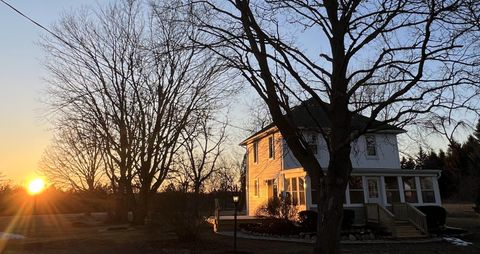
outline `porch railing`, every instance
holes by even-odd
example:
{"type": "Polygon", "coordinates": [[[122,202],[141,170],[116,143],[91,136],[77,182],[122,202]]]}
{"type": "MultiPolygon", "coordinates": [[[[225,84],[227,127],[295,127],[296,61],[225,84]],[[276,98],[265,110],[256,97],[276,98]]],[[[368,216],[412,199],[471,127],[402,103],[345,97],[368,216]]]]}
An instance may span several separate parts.
{"type": "Polygon", "coordinates": [[[428,234],[428,228],[427,224],[426,215],[412,205],[408,203],[393,203],[392,206],[393,212],[398,220],[406,220],[410,222],[418,228],[422,233],[427,234],[428,234]]]}
{"type": "Polygon", "coordinates": [[[369,204],[365,204],[366,209],[367,221],[368,222],[380,224],[384,226],[394,235],[396,235],[395,220],[395,215],[393,214],[388,210],[382,206],[376,203],[367,203],[369,204]]]}

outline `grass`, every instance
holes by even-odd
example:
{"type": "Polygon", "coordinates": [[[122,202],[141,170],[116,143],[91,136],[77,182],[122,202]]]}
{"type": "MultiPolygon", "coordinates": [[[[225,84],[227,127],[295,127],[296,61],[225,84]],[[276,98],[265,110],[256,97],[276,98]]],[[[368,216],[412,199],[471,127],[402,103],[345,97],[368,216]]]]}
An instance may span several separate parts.
{"type": "MultiPolygon", "coordinates": [[[[15,225],[11,228],[10,232],[26,235],[28,239],[22,240],[0,241],[0,246],[4,249],[3,253],[61,254],[80,253],[92,254],[101,253],[113,253],[117,254],[132,253],[232,253],[233,241],[231,237],[222,236],[214,234],[208,225],[203,225],[200,230],[200,240],[193,242],[183,242],[178,240],[173,232],[161,226],[153,227],[146,226],[142,227],[109,226],[98,223],[93,223],[91,217],[86,224],[78,221],[87,220],[80,215],[53,215],[51,216],[25,216],[16,219],[15,225]],[[109,230],[114,228],[118,230],[109,230]]],[[[354,244],[342,246],[342,253],[410,253],[425,253],[429,254],[440,253],[480,253],[480,218],[451,218],[447,221],[450,226],[461,227],[469,230],[472,234],[462,239],[474,242],[473,246],[460,247],[444,242],[439,243],[405,244],[400,243],[390,244],[354,244]]],[[[312,244],[306,244],[242,239],[238,239],[238,247],[239,253],[312,253],[312,244]]],[[[5,231],[14,219],[13,217],[0,217],[0,231],[5,231]]],[[[101,221],[101,216],[97,215],[97,222],[101,221]]]]}

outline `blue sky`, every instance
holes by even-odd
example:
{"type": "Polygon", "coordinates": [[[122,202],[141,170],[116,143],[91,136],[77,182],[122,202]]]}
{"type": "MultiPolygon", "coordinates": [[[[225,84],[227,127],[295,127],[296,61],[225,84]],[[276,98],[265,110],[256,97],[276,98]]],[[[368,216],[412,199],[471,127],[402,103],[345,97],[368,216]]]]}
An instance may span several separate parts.
{"type": "MultiPolygon", "coordinates": [[[[42,79],[48,76],[42,64],[45,52],[36,44],[45,32],[16,13],[0,2],[0,59],[0,172],[17,183],[22,183],[33,177],[42,154],[49,142],[51,135],[48,122],[44,117],[46,113],[46,108],[41,102],[42,92],[48,84],[42,79]]],[[[49,27],[61,17],[62,13],[74,10],[82,6],[104,4],[111,0],[6,0],[11,4],[29,16],[43,25],[49,27]]],[[[229,112],[237,119],[230,119],[232,124],[243,126],[241,118],[245,116],[245,105],[251,96],[241,96],[237,101],[237,105],[229,112]]],[[[306,34],[305,38],[306,44],[313,43],[316,50],[323,51],[327,49],[316,36],[306,34]]],[[[404,150],[410,151],[418,149],[418,144],[405,139],[402,145],[404,150]]],[[[445,149],[445,145],[439,138],[434,138],[429,140],[435,148],[441,147],[445,149]]],[[[233,139],[240,141],[244,136],[244,132],[237,132],[233,139]]]]}
{"type": "MultiPolygon", "coordinates": [[[[46,72],[42,66],[43,50],[36,43],[44,32],[40,29],[10,9],[0,2],[0,134],[0,172],[17,183],[21,183],[34,176],[38,162],[44,149],[48,144],[50,137],[48,122],[41,117],[45,114],[45,108],[40,101],[42,91],[46,86],[46,82],[42,79],[46,77],[46,72]]],[[[62,13],[85,5],[94,5],[108,1],[78,0],[6,0],[11,4],[43,25],[48,27],[60,18],[62,13]]]]}

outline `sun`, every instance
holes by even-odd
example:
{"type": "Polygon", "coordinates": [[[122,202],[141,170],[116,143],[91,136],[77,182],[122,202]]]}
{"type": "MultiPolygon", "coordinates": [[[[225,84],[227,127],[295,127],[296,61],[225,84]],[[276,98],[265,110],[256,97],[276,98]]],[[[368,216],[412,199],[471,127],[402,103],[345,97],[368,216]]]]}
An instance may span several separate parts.
{"type": "Polygon", "coordinates": [[[39,178],[36,178],[31,181],[28,186],[28,191],[30,195],[34,195],[38,194],[43,191],[45,187],[45,183],[43,179],[39,178]]]}

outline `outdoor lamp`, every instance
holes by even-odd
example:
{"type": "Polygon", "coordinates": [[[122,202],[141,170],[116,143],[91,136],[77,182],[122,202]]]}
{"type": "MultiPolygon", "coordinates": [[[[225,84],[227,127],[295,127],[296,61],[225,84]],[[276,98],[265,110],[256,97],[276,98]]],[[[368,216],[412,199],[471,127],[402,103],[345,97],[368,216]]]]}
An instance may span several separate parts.
{"type": "Polygon", "coordinates": [[[234,194],[236,195],[233,195],[234,210],[234,253],[236,253],[237,247],[237,212],[238,208],[237,207],[239,202],[239,198],[238,194],[234,194]]]}

